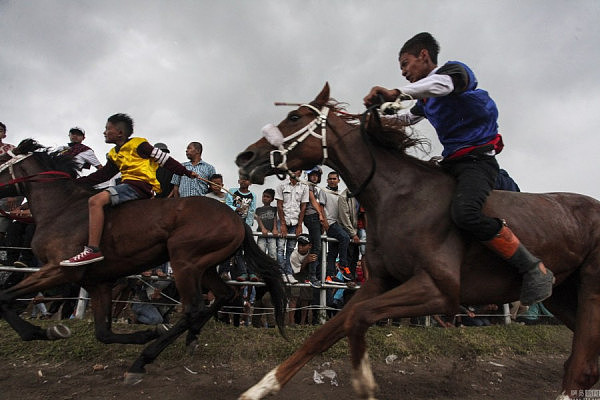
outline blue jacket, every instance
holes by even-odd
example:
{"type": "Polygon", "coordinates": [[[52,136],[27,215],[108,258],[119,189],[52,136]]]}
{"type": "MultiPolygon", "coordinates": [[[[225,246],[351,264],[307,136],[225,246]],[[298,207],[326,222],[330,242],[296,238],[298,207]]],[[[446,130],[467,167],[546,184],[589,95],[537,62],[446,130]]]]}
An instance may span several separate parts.
{"type": "Polygon", "coordinates": [[[441,156],[447,157],[463,148],[485,144],[494,139],[498,132],[498,111],[495,103],[485,90],[477,88],[478,82],[472,70],[464,64],[457,61],[450,61],[435,72],[439,74],[446,74],[452,77],[455,87],[453,93],[445,96],[420,99],[411,110],[412,114],[425,117],[435,128],[440,141],[444,148],[441,156]]]}

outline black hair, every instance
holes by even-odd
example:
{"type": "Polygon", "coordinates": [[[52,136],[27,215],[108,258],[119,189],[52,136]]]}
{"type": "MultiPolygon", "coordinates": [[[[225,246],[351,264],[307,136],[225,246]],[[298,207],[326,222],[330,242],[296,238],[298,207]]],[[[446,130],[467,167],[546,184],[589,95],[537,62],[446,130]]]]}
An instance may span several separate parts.
{"type": "Polygon", "coordinates": [[[275,194],[275,191],[273,190],[274,189],[268,188],[263,191],[263,194],[267,194],[271,196],[271,198],[274,198],[275,194]]]}
{"type": "Polygon", "coordinates": [[[404,44],[399,53],[399,56],[404,53],[407,53],[417,57],[423,49],[427,50],[432,62],[437,66],[437,61],[440,48],[439,44],[435,38],[431,34],[427,32],[421,32],[410,39],[404,44]]]}
{"type": "Polygon", "coordinates": [[[199,142],[191,142],[190,145],[191,145],[200,153],[202,153],[203,149],[203,147],[201,143],[199,142]]]}
{"type": "Polygon", "coordinates": [[[6,125],[4,123],[0,122],[0,127],[3,128],[3,129],[6,133],[6,125]]]}
{"type": "Polygon", "coordinates": [[[212,181],[214,179],[219,179],[217,178],[223,179],[222,175],[217,173],[213,174],[212,174],[209,179],[210,180],[212,181]]]}
{"type": "Polygon", "coordinates": [[[120,124],[122,129],[126,136],[126,137],[130,137],[133,133],[134,128],[134,124],[132,118],[126,114],[120,113],[113,115],[109,117],[107,121],[115,125],[120,124]]]}

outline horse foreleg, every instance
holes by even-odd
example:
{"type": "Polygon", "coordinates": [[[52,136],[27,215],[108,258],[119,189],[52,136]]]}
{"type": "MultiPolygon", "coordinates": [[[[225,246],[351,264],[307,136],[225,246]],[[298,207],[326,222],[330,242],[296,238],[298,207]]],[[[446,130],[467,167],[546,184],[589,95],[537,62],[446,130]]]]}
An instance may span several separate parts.
{"type": "Polygon", "coordinates": [[[67,338],[71,336],[71,331],[67,326],[60,324],[46,328],[45,329],[30,323],[22,319],[8,304],[1,305],[1,315],[6,321],[17,333],[23,341],[40,340],[55,340],[67,338]]]}
{"type": "Polygon", "coordinates": [[[377,389],[368,356],[365,337],[368,328],[376,322],[384,318],[395,318],[427,315],[440,313],[449,309],[451,305],[447,301],[428,274],[423,273],[414,276],[403,284],[376,297],[370,297],[366,300],[355,304],[352,308],[350,314],[345,320],[349,343],[352,362],[352,384],[359,398],[372,400],[377,389]]]}
{"type": "Polygon", "coordinates": [[[377,296],[382,290],[382,286],[378,285],[376,279],[372,278],[363,285],[354,295],[345,307],[310,336],[297,351],[287,359],[264,376],[260,381],[245,392],[240,396],[239,400],[259,400],[270,394],[276,393],[308,362],[315,356],[325,351],[347,335],[348,318],[351,314],[350,311],[354,304],[373,296],[377,296]]]}
{"type": "Polygon", "coordinates": [[[69,328],[61,324],[49,327],[45,329],[32,324],[24,320],[10,307],[13,300],[22,295],[38,292],[48,288],[58,286],[67,282],[73,281],[72,277],[62,273],[58,266],[55,267],[46,265],[43,269],[30,275],[20,282],[4,291],[0,293],[0,312],[2,316],[13,329],[18,333],[22,340],[26,341],[37,340],[54,340],[66,338],[72,334],[69,328]]]}
{"type": "Polygon", "coordinates": [[[144,344],[156,338],[162,333],[162,329],[159,328],[144,330],[125,334],[112,332],[112,283],[103,283],[101,284],[86,286],[86,289],[90,295],[94,318],[95,330],[95,335],[98,341],[107,344],[119,343],[120,344],[144,344]]]}

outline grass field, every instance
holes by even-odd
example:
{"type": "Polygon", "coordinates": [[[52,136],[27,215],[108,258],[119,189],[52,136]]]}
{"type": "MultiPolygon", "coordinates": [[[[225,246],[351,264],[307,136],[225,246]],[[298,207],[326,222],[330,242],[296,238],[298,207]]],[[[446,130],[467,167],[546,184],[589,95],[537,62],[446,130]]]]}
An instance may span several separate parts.
{"type": "MultiPolygon", "coordinates": [[[[375,326],[370,329],[367,336],[370,356],[372,360],[381,360],[392,353],[401,358],[407,356],[426,357],[445,356],[449,357],[464,356],[547,354],[569,354],[572,334],[566,327],[553,325],[524,326],[515,324],[506,326],[478,327],[448,329],[415,327],[375,326]]],[[[198,356],[208,361],[230,362],[239,360],[262,362],[268,360],[282,360],[293,352],[315,330],[313,326],[287,328],[288,342],[274,329],[237,328],[214,321],[207,323],[199,338],[198,356]]],[[[4,321],[0,321],[0,358],[5,359],[61,361],[66,360],[108,360],[116,358],[133,359],[140,353],[140,345],[106,345],[98,342],[94,337],[92,321],[69,320],[64,322],[73,332],[72,337],[66,340],[47,342],[23,342],[4,321]]],[[[159,357],[165,360],[177,360],[186,353],[183,336],[159,357]]],[[[348,347],[344,339],[325,353],[332,359],[348,357],[348,347]]],[[[141,325],[128,325],[114,324],[115,332],[149,328],[141,325]]],[[[44,326],[49,326],[57,321],[37,321],[44,326]]]]}

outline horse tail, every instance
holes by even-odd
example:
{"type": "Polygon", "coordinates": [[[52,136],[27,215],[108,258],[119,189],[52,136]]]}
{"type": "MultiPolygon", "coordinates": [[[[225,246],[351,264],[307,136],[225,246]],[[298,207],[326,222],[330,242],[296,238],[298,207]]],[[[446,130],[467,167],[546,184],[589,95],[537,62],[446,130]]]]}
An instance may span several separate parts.
{"type": "Polygon", "coordinates": [[[242,247],[244,254],[244,258],[247,263],[264,281],[267,289],[271,293],[271,298],[275,311],[275,319],[282,336],[286,337],[284,325],[285,325],[285,317],[287,301],[287,297],[279,265],[276,261],[261,250],[254,239],[252,230],[250,226],[244,223],[245,229],[245,235],[242,247]]]}

